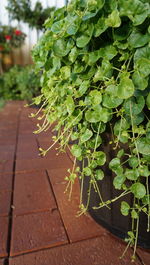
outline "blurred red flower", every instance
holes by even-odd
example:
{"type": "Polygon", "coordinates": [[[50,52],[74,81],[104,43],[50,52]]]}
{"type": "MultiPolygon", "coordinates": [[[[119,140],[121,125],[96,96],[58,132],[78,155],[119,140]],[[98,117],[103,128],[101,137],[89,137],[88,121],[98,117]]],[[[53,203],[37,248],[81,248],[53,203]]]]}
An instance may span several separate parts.
{"type": "Polygon", "coordinates": [[[11,40],[12,39],[11,35],[6,35],[5,38],[7,40],[11,40]]]}
{"type": "Polygon", "coordinates": [[[20,35],[23,33],[19,30],[15,30],[15,35],[19,36],[20,35]]]}

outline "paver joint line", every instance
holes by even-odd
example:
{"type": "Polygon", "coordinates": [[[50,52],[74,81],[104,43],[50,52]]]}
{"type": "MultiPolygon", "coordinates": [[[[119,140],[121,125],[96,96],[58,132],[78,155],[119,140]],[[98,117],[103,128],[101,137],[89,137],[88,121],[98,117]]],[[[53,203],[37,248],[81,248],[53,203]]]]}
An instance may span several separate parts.
{"type": "MultiPolygon", "coordinates": [[[[16,137],[16,142],[15,149],[14,158],[13,169],[12,186],[12,191],[14,191],[15,176],[16,160],[17,145],[18,143],[19,129],[19,125],[21,113],[22,110],[23,109],[19,108],[17,120],[17,124],[16,137]]],[[[8,253],[8,257],[10,257],[11,241],[12,232],[12,228],[13,212],[13,207],[10,207],[10,216],[8,230],[8,236],[7,245],[8,253]]],[[[12,192],[11,201],[11,205],[13,205],[13,198],[14,192],[12,192]]]]}
{"type": "Polygon", "coordinates": [[[52,185],[50,181],[50,177],[47,170],[46,169],[47,178],[51,189],[53,193],[54,198],[56,203],[57,208],[59,212],[62,223],[67,237],[69,243],[70,243],[70,239],[67,231],[62,217],[59,209],[59,205],[58,205],[55,193],[52,185]]]}

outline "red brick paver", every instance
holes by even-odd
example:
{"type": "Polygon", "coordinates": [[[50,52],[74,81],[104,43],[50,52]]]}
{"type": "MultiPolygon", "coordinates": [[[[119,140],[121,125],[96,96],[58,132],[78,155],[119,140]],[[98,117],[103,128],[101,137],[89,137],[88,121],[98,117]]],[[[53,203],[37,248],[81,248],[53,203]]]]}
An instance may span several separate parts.
{"type": "Polygon", "coordinates": [[[0,145],[0,161],[3,160],[1,161],[6,160],[10,160],[14,159],[15,151],[15,145],[0,145]]]}
{"type": "Polygon", "coordinates": [[[17,215],[36,212],[54,209],[55,208],[57,207],[55,202],[51,188],[48,182],[48,178],[46,172],[42,171],[37,171],[33,172],[28,172],[20,174],[16,174],[15,180],[14,199],[13,205],[14,207],[14,213],[17,215]]]}
{"type": "Polygon", "coordinates": [[[72,164],[70,160],[69,160],[67,155],[62,156],[64,157],[60,157],[56,156],[50,159],[51,158],[45,158],[29,159],[31,160],[27,159],[17,160],[16,165],[16,171],[31,171],[36,170],[49,169],[62,168],[66,167],[67,168],[71,166],[72,166],[72,164]]]}
{"type": "Polygon", "coordinates": [[[149,265],[150,263],[150,250],[146,250],[142,249],[139,248],[137,251],[137,253],[142,261],[144,263],[141,265],[149,265]]]}
{"type": "Polygon", "coordinates": [[[4,173],[2,173],[4,174],[0,173],[0,191],[10,190],[9,191],[12,189],[12,182],[13,174],[12,172],[10,173],[6,173],[8,174],[4,173]]]}
{"type": "Polygon", "coordinates": [[[64,224],[68,233],[70,241],[73,242],[97,236],[100,236],[106,233],[106,230],[97,224],[90,216],[91,215],[84,215],[84,214],[79,217],[77,217],[77,213],[79,210],[79,199],[80,193],[79,186],[78,182],[75,183],[73,188],[71,201],[68,200],[68,194],[64,193],[66,187],[66,183],[64,180],[64,178],[66,174],[66,169],[62,169],[64,170],[49,170],[48,172],[55,194],[60,212],[63,219],[64,224]]]}
{"type": "Polygon", "coordinates": [[[8,231],[8,224],[9,220],[8,217],[0,217],[0,257],[6,257],[8,255],[7,251],[7,247],[8,231]]]}
{"type": "Polygon", "coordinates": [[[4,259],[0,259],[0,265],[5,265],[6,264],[4,259]]]}
{"type": "Polygon", "coordinates": [[[12,233],[11,250],[11,256],[12,256],[37,250],[60,245],[65,244],[68,242],[66,234],[59,214],[57,209],[51,211],[27,215],[19,216],[14,216],[13,221],[12,233]]]}
{"type": "Polygon", "coordinates": [[[12,173],[13,172],[14,160],[0,160],[0,176],[1,174],[12,173]]]}
{"type": "Polygon", "coordinates": [[[16,133],[13,133],[15,132],[8,134],[10,135],[3,134],[5,135],[1,135],[1,130],[0,133],[0,144],[1,146],[5,145],[9,145],[10,144],[11,145],[16,144],[16,133]]]}
{"type": "MultiPolygon", "coordinates": [[[[102,236],[104,237],[86,240],[60,247],[38,252],[39,253],[34,253],[14,258],[11,260],[10,265],[28,265],[26,264],[35,265],[132,265],[130,258],[133,252],[129,251],[125,257],[121,260],[117,257],[121,256],[123,251],[125,247],[123,243],[122,245],[118,240],[108,236],[102,236]]],[[[141,265],[137,260],[134,264],[137,265],[141,265]]]]}
{"type": "Polygon", "coordinates": [[[11,197],[12,195],[10,191],[1,191],[0,194],[0,216],[5,216],[9,215],[11,203],[11,197]]]}

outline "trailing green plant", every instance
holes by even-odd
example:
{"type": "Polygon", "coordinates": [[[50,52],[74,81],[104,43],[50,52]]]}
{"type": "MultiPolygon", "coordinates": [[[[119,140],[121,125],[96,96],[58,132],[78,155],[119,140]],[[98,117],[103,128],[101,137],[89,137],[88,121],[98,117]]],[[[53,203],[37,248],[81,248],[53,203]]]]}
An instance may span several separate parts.
{"type": "MultiPolygon", "coordinates": [[[[132,259],[134,260],[138,238],[140,216],[143,211],[147,217],[147,232],[150,232],[150,200],[149,187],[150,165],[150,90],[149,86],[150,68],[150,7],[149,0],[74,0],[65,8],[59,9],[46,23],[46,32],[35,47],[33,54],[37,67],[43,71],[41,95],[36,99],[35,103],[43,102],[44,121],[37,131],[41,132],[57,121],[55,128],[59,134],[54,137],[54,143],[46,150],[40,149],[43,156],[59,141],[62,152],[67,146],[75,157],[73,169],[69,171],[71,175],[66,178],[71,189],[76,178],[81,178],[81,194],[85,176],[89,176],[91,180],[88,192],[89,202],[91,188],[94,187],[95,191],[99,194],[100,200],[98,208],[108,206],[117,199],[122,198],[121,207],[121,213],[125,216],[130,215],[132,220],[132,229],[128,233],[128,246],[134,245],[134,251],[132,259]],[[103,168],[104,163],[109,163],[109,169],[115,174],[113,182],[115,189],[122,191],[119,196],[104,202],[96,182],[106,177],[103,168]],[[111,135],[110,145],[116,154],[110,162],[109,157],[103,146],[104,138],[106,131],[111,135]],[[133,204],[129,205],[126,200],[126,194],[133,194],[133,204]],[[76,165],[77,160],[83,161],[82,172],[76,165]],[[69,140],[78,141],[70,147],[69,140]],[[89,165],[84,166],[85,158],[89,165]]],[[[88,210],[88,203],[84,206],[82,202],[82,193],[80,208],[82,213],[88,210]]]]}
{"type": "Polygon", "coordinates": [[[13,67],[7,72],[3,73],[0,77],[0,99],[5,100],[29,100],[31,101],[33,97],[38,95],[40,91],[40,73],[39,75],[35,74],[34,67],[32,66],[27,66],[23,67],[17,65],[13,67]]]}
{"type": "Polygon", "coordinates": [[[41,2],[37,1],[34,8],[31,7],[31,1],[29,0],[22,0],[18,1],[14,0],[9,0],[8,3],[7,10],[9,11],[10,17],[13,21],[14,20],[22,21],[29,24],[29,27],[39,29],[37,30],[41,30],[43,29],[43,25],[46,19],[50,16],[51,12],[53,12],[55,8],[53,7],[43,8],[41,2]]]}

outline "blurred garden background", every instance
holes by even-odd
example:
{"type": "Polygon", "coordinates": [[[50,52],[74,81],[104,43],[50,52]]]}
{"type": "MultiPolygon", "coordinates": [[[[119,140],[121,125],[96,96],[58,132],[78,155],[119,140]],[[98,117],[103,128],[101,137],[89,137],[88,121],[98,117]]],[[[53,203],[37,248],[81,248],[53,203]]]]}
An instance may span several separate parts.
{"type": "Polygon", "coordinates": [[[67,4],[68,0],[1,0],[0,3],[0,104],[2,107],[6,100],[32,100],[33,97],[38,95],[40,88],[40,76],[35,73],[32,58],[32,50],[34,46],[42,35],[44,31],[44,21],[49,17],[53,16],[55,10],[63,7],[67,4]]]}

